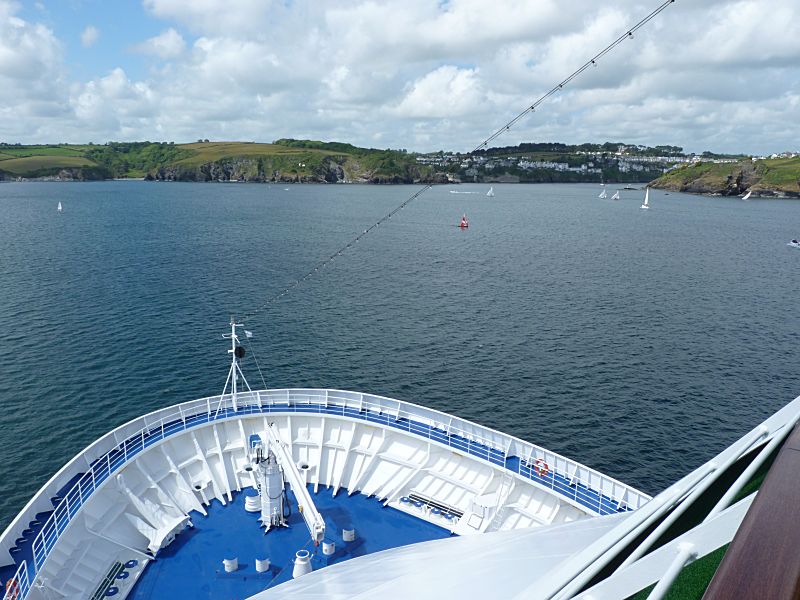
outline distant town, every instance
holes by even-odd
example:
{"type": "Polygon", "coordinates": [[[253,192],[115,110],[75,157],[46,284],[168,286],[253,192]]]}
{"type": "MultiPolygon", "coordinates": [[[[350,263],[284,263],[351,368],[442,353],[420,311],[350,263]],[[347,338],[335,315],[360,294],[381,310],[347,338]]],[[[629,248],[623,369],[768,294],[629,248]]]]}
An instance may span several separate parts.
{"type": "MultiPolygon", "coordinates": [[[[432,167],[438,171],[447,171],[460,181],[492,181],[523,182],[527,180],[540,180],[545,172],[574,175],[569,179],[595,180],[607,173],[611,180],[630,180],[630,174],[641,180],[650,180],[681,166],[700,163],[733,164],[749,158],[753,161],[770,159],[799,157],[800,152],[789,151],[763,156],[723,155],[706,152],[700,154],[684,153],[681,147],[658,146],[654,148],[639,145],[607,144],[588,150],[580,149],[591,144],[576,146],[555,143],[551,144],[522,144],[518,147],[499,148],[468,154],[438,152],[416,155],[416,162],[432,167]]],[[[564,179],[558,176],[553,179],[564,179]]]]}

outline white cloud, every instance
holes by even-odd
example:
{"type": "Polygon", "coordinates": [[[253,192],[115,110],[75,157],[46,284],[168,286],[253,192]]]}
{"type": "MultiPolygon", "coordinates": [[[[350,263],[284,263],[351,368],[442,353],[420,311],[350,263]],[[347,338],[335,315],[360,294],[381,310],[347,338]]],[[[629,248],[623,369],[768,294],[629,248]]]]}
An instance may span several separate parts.
{"type": "Polygon", "coordinates": [[[181,23],[198,33],[218,35],[224,33],[238,35],[263,31],[266,23],[270,18],[283,10],[284,2],[273,0],[193,0],[189,2],[182,0],[143,0],[144,7],[156,17],[181,23]]]}
{"type": "Polygon", "coordinates": [[[92,46],[96,43],[99,38],[100,32],[96,27],[92,25],[88,25],[81,34],[81,43],[83,47],[88,48],[92,46]]]}
{"type": "Polygon", "coordinates": [[[15,16],[19,7],[17,3],[0,1],[0,87],[3,91],[0,97],[0,139],[7,141],[23,139],[37,135],[46,128],[48,123],[61,123],[64,118],[68,118],[68,99],[64,89],[62,66],[62,49],[52,30],[40,24],[31,24],[15,16]]]}
{"type": "Polygon", "coordinates": [[[395,111],[396,116],[418,118],[446,118],[461,117],[467,114],[474,114],[478,112],[485,99],[478,71],[474,69],[462,69],[452,66],[446,65],[428,73],[413,83],[395,111]]]}
{"type": "Polygon", "coordinates": [[[182,36],[173,28],[169,28],[158,35],[148,39],[134,47],[135,51],[156,56],[165,59],[172,59],[178,57],[185,49],[186,45],[182,36]]]}
{"type": "MultiPolygon", "coordinates": [[[[129,66],[90,75],[87,82],[64,80],[71,66],[52,30],[18,18],[18,4],[0,0],[0,86],[7,91],[0,100],[0,140],[16,135],[24,141],[138,139],[240,138],[268,141],[281,137],[307,137],[418,150],[443,149],[469,150],[653,8],[639,0],[591,1],[433,0],[332,0],[323,4],[312,0],[141,0],[149,15],[164,22],[164,31],[133,48],[160,59],[144,77],[132,78],[129,66]],[[189,44],[178,31],[192,32],[189,44]]],[[[795,123],[800,122],[800,37],[793,32],[800,15],[796,0],[774,0],[766,11],[759,0],[706,0],[702,3],[676,2],[653,21],[499,139],[500,144],[548,140],[575,142],[608,140],[680,145],[692,150],[764,152],[799,147],[795,123]]]]}

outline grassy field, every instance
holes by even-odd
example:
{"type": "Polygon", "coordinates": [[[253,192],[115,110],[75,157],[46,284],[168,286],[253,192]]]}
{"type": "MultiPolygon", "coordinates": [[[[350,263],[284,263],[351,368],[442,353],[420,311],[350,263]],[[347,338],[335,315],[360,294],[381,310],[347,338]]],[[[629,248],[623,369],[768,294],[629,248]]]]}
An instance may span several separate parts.
{"type": "Polygon", "coordinates": [[[177,161],[180,164],[201,164],[236,156],[246,156],[250,157],[269,156],[307,155],[310,153],[326,155],[332,155],[337,153],[320,150],[311,150],[264,143],[230,142],[212,142],[204,143],[198,142],[189,144],[179,144],[179,148],[195,152],[193,156],[177,161]]]}
{"type": "Polygon", "coordinates": [[[682,184],[694,181],[720,182],[724,182],[733,169],[734,165],[728,164],[706,163],[696,163],[696,164],[684,166],[674,170],[664,175],[659,181],[682,184]]]}
{"type": "Polygon", "coordinates": [[[56,146],[4,146],[0,147],[0,161],[18,158],[22,158],[36,156],[80,157],[85,156],[86,146],[78,146],[58,145],[56,146]]]}
{"type": "Polygon", "coordinates": [[[761,180],[758,185],[763,188],[777,187],[788,190],[800,192],[800,157],[793,158],[771,159],[770,160],[758,161],[756,165],[761,174],[761,180]]]}
{"type": "Polygon", "coordinates": [[[96,166],[96,163],[82,156],[66,155],[32,155],[22,158],[11,158],[0,161],[0,170],[5,171],[14,175],[23,176],[51,169],[83,167],[96,166]]]}

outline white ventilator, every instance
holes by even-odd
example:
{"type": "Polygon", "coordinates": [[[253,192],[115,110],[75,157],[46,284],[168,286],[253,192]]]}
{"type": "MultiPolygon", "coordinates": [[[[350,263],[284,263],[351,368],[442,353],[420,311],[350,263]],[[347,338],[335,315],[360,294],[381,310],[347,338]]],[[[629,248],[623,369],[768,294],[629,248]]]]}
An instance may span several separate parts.
{"type": "Polygon", "coordinates": [[[272,526],[278,526],[285,525],[285,519],[283,515],[284,497],[284,481],[281,467],[277,463],[275,456],[270,449],[265,459],[259,465],[260,494],[261,498],[261,522],[268,529],[272,526]]]}
{"type": "Polygon", "coordinates": [[[286,517],[284,516],[285,486],[283,471],[271,449],[267,448],[265,453],[264,444],[259,440],[251,443],[252,447],[252,461],[254,465],[256,485],[259,495],[261,515],[258,519],[268,532],[273,527],[286,526],[286,517]]]}
{"type": "Polygon", "coordinates": [[[254,467],[256,484],[260,499],[261,511],[260,521],[268,532],[272,527],[288,526],[287,519],[290,511],[284,485],[288,482],[295,496],[299,510],[313,541],[321,542],[325,535],[325,524],[323,518],[317,509],[306,487],[304,476],[298,469],[274,427],[271,423],[266,430],[266,445],[258,435],[251,436],[251,461],[254,467]]]}

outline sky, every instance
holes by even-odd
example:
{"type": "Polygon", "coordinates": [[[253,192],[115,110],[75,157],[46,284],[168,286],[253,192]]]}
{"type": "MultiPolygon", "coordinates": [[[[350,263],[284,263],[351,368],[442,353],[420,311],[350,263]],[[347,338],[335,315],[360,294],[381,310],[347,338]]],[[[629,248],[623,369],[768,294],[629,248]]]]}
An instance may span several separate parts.
{"type": "MultiPolygon", "coordinates": [[[[285,137],[347,142],[360,146],[425,152],[439,150],[468,151],[660,4],[658,0],[87,0],[0,0],[0,141],[15,143],[78,143],[138,140],[188,142],[200,139],[268,142],[285,137]]],[[[569,143],[614,141],[650,145],[678,145],[689,151],[765,154],[800,148],[800,1],[786,0],[676,0],[663,13],[496,141],[496,145],[554,141],[569,143]]]]}

